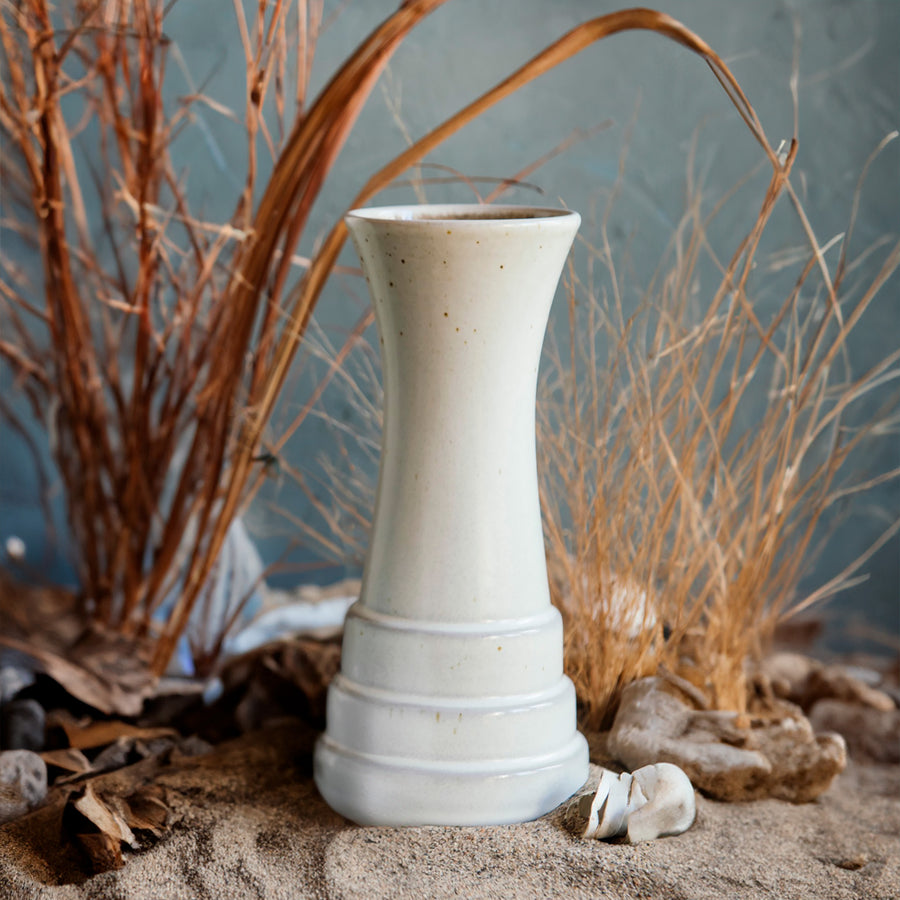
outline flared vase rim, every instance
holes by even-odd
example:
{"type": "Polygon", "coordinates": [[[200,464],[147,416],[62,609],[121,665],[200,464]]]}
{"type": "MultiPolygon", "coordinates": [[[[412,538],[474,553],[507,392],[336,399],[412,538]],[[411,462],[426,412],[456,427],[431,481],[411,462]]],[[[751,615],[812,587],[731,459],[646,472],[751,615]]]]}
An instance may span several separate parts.
{"type": "Polygon", "coordinates": [[[414,225],[418,227],[437,226],[444,227],[451,223],[456,227],[482,227],[486,224],[501,224],[508,227],[526,227],[537,223],[566,225],[580,222],[580,214],[564,208],[526,205],[465,203],[461,204],[417,204],[365,207],[349,210],[345,216],[346,221],[359,220],[403,226],[414,225]]]}

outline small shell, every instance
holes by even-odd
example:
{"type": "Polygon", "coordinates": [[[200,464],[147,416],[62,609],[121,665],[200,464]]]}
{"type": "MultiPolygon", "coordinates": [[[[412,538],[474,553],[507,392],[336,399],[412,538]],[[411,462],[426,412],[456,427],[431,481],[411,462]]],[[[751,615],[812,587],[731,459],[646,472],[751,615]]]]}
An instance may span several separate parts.
{"type": "Polygon", "coordinates": [[[680,834],[688,829],[693,823],[697,812],[693,787],[688,777],[679,767],[669,763],[658,763],[634,771],[633,777],[647,798],[647,803],[631,815],[627,823],[628,840],[634,843],[663,836],[680,834]]]}
{"type": "Polygon", "coordinates": [[[633,843],[681,833],[689,828],[695,818],[695,797],[690,781],[681,769],[667,762],[641,768],[632,774],[626,773],[617,774],[605,769],[596,769],[600,779],[595,778],[588,790],[572,799],[565,811],[565,821],[570,830],[583,837],[601,839],[625,835],[633,843]]]}

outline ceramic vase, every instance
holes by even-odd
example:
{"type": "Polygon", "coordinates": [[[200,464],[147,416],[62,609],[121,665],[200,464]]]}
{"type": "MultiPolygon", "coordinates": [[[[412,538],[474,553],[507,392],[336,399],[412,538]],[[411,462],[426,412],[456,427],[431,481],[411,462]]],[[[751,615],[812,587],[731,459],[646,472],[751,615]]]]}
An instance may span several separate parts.
{"type": "Polygon", "coordinates": [[[433,824],[483,825],[527,821],[550,811],[577,790],[588,777],[588,749],[577,729],[574,687],[563,674],[561,617],[550,602],[537,482],[534,407],[541,346],[558,279],[580,222],[578,214],[561,210],[483,206],[413,206],[353,211],[346,220],[361,261],[375,309],[382,357],[385,404],[382,454],[373,526],[359,601],[349,611],[344,628],[342,670],[329,688],[326,731],[315,749],[315,780],[330,807],[360,824],[404,825],[433,824]]]}

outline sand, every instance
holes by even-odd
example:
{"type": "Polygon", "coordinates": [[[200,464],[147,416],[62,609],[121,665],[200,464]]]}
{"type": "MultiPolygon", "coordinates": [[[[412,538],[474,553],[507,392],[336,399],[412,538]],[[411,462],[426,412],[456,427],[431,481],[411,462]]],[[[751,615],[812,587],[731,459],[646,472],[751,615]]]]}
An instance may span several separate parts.
{"type": "Polygon", "coordinates": [[[288,721],[222,745],[205,756],[176,759],[162,768],[152,759],[95,780],[104,789],[155,782],[164,786],[173,823],[165,836],[145,850],[128,854],[124,868],[87,878],[75,847],[59,842],[62,803],[57,802],[0,828],[0,896],[17,900],[157,900],[205,898],[337,898],[353,900],[452,898],[561,898],[685,900],[788,898],[835,900],[842,898],[900,898],[900,767],[852,764],[824,796],[814,803],[796,806],[775,799],[730,805],[698,797],[697,822],[686,834],[636,846],[576,839],[562,829],[558,813],[528,824],[486,828],[360,828],[334,814],[319,797],[311,779],[311,754],[315,733],[300,721],[288,721]]]}

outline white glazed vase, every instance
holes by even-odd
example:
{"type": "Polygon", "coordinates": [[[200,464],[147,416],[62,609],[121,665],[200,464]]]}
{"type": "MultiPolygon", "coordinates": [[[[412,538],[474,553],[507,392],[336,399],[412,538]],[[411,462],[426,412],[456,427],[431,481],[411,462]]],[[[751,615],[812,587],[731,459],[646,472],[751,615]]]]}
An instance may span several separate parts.
{"type": "Polygon", "coordinates": [[[357,823],[389,825],[480,825],[528,821],[551,810],[577,790],[588,777],[588,749],[577,729],[574,687],[563,674],[561,617],[550,602],[536,472],[534,407],[541,346],[556,285],[581,219],[576,213],[556,210],[468,205],[401,207],[352,211],[346,219],[373,297],[382,353],[385,405],[382,457],[372,533],[359,601],[350,609],[345,625],[341,671],[329,689],[326,732],[316,747],[315,780],[329,806],[357,823]]]}

